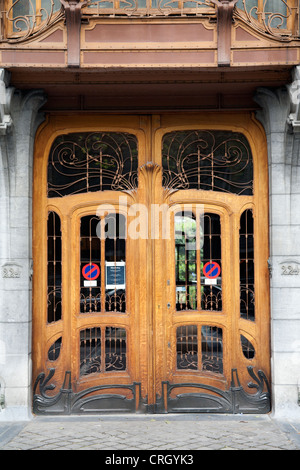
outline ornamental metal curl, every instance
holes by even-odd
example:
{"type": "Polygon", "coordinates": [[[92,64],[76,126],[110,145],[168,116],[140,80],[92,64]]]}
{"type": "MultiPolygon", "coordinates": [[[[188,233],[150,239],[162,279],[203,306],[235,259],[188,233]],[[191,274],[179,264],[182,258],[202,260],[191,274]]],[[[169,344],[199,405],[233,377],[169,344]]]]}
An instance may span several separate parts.
{"type": "Polygon", "coordinates": [[[80,392],[75,393],[72,388],[71,375],[70,371],[66,371],[63,385],[55,396],[48,396],[46,391],[56,389],[54,384],[46,385],[53,377],[56,369],[52,368],[46,378],[44,373],[39,374],[36,380],[34,388],[33,407],[33,412],[36,414],[65,415],[95,413],[104,411],[117,413],[120,412],[139,412],[144,410],[144,406],[141,398],[141,385],[138,381],[128,385],[125,384],[101,385],[88,388],[80,392]],[[128,398],[125,394],[117,393],[117,390],[123,391],[128,389],[128,393],[133,398],[128,398]],[[38,389],[40,393],[37,393],[38,389]]]}
{"type": "Polygon", "coordinates": [[[190,189],[219,191],[241,195],[253,195],[253,166],[251,150],[247,140],[242,134],[226,131],[189,130],[187,131],[175,131],[165,135],[162,144],[163,174],[163,186],[169,190],[190,189]]]}
{"type": "Polygon", "coordinates": [[[198,383],[171,383],[167,381],[162,382],[162,397],[157,402],[157,412],[175,413],[192,412],[200,413],[204,412],[223,413],[229,413],[233,414],[240,413],[258,413],[262,414],[269,413],[271,409],[271,397],[269,383],[263,371],[259,370],[256,376],[252,367],[247,367],[248,372],[254,381],[249,383],[248,387],[257,389],[257,393],[247,393],[243,388],[240,383],[237,370],[232,368],[232,376],[231,385],[228,390],[224,390],[204,384],[198,383]],[[185,389],[190,388],[195,391],[188,393],[176,393],[174,390],[185,389]]]}
{"type": "Polygon", "coordinates": [[[92,133],[77,133],[58,136],[52,146],[48,163],[48,197],[59,197],[87,192],[108,190],[125,191],[131,191],[138,188],[138,149],[137,138],[131,134],[119,132],[96,132],[92,133]]]}
{"type": "Polygon", "coordinates": [[[3,17],[6,21],[6,26],[4,29],[8,37],[4,38],[8,43],[17,43],[36,36],[63,18],[64,14],[61,4],[54,0],[46,0],[41,8],[36,7],[34,2],[30,0],[14,0],[8,10],[3,12],[3,17]]]}
{"type": "Polygon", "coordinates": [[[273,37],[282,41],[289,41],[297,38],[297,28],[296,19],[298,16],[298,5],[291,7],[286,0],[280,0],[277,3],[275,8],[275,2],[259,1],[253,2],[253,0],[239,0],[233,14],[234,17],[239,19],[248,24],[254,29],[259,32],[273,37]]]}
{"type": "MultiPolygon", "coordinates": [[[[162,395],[158,396],[155,406],[155,412],[160,413],[212,412],[217,413],[269,413],[271,408],[271,397],[269,384],[264,372],[260,370],[256,375],[252,367],[246,367],[254,382],[248,384],[248,388],[256,388],[256,393],[247,393],[240,384],[237,370],[232,368],[232,377],[231,384],[228,390],[223,390],[209,385],[198,383],[171,383],[167,381],[162,381],[162,395]],[[184,392],[176,395],[175,390],[190,388],[194,390],[191,394],[184,392]]],[[[100,413],[104,411],[117,412],[146,412],[153,407],[147,404],[141,396],[141,385],[138,381],[128,385],[121,384],[96,386],[77,393],[72,390],[70,370],[66,372],[63,385],[55,396],[48,396],[46,391],[55,389],[55,384],[48,384],[54,375],[56,369],[52,368],[46,378],[44,373],[39,374],[34,387],[33,412],[37,414],[57,414],[100,413]],[[126,389],[131,392],[132,398],[115,393],[118,390],[126,389]],[[103,393],[106,389],[109,393],[103,393]],[[38,387],[40,394],[37,393],[38,387]]]]}

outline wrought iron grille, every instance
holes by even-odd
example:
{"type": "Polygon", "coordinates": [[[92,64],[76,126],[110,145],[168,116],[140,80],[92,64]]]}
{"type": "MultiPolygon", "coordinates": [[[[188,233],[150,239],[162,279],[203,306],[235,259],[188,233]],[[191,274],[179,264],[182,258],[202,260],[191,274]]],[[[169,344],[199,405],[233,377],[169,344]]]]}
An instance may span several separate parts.
{"type": "MultiPolygon", "coordinates": [[[[83,5],[82,11],[84,18],[109,16],[128,17],[177,17],[194,16],[215,17],[217,12],[216,5],[207,0],[88,0],[83,5]]],[[[12,43],[20,42],[38,35],[65,17],[64,10],[59,0],[7,0],[1,12],[0,23],[0,40],[12,43]]],[[[282,41],[288,41],[299,37],[299,28],[297,23],[299,6],[297,0],[238,0],[233,12],[234,17],[246,22],[254,29],[282,41]]]]}
{"type": "Polygon", "coordinates": [[[60,218],[57,213],[52,211],[48,213],[47,232],[47,259],[48,263],[47,270],[47,318],[48,324],[62,319],[62,244],[61,223],[60,218]]]}
{"type": "Polygon", "coordinates": [[[234,12],[234,16],[248,23],[255,30],[266,34],[281,40],[282,41],[287,41],[299,36],[299,28],[297,22],[299,5],[298,0],[238,0],[234,12]]]}
{"type": "Polygon", "coordinates": [[[193,213],[181,212],[175,213],[175,266],[176,288],[176,309],[177,311],[202,309],[200,310],[222,311],[222,265],[221,242],[221,223],[219,214],[209,213],[205,213],[196,219],[193,213]],[[218,266],[219,274],[215,277],[210,278],[204,274],[204,269],[208,264],[212,266],[218,266]]]}
{"type": "Polygon", "coordinates": [[[240,221],[240,230],[239,234],[240,240],[240,314],[242,318],[252,321],[255,321],[255,290],[254,267],[254,226],[253,213],[251,209],[248,209],[242,213],[240,221]]]}
{"type": "Polygon", "coordinates": [[[0,21],[1,40],[7,40],[12,43],[22,41],[41,33],[60,20],[64,15],[62,6],[59,0],[13,0],[6,2],[6,9],[2,10],[0,21]]]}
{"type": "Polygon", "coordinates": [[[59,197],[95,191],[114,190],[120,191],[133,190],[137,188],[138,184],[137,170],[138,166],[138,149],[137,138],[133,135],[126,133],[117,133],[95,132],[93,133],[75,133],[58,136],[53,143],[50,153],[48,164],[48,197],[59,197]]]}
{"type": "Polygon", "coordinates": [[[101,312],[101,276],[100,272],[96,280],[89,280],[84,278],[83,273],[86,266],[92,273],[92,269],[99,269],[101,272],[101,241],[97,235],[97,228],[100,221],[98,217],[94,216],[86,216],[81,218],[80,239],[80,251],[81,255],[80,270],[80,312],[84,313],[101,312]]]}
{"type": "Polygon", "coordinates": [[[163,187],[176,190],[183,189],[212,190],[241,195],[253,195],[253,166],[251,150],[247,139],[241,134],[228,131],[220,131],[193,130],[189,131],[176,131],[166,134],[163,139],[162,145],[163,187]]]}
{"type": "Polygon", "coordinates": [[[123,371],[126,370],[127,364],[127,355],[126,330],[123,328],[110,327],[101,327],[87,328],[80,331],[80,375],[83,376],[95,373],[123,371]]]}
{"type": "Polygon", "coordinates": [[[176,310],[197,310],[197,267],[196,244],[196,231],[197,223],[193,214],[188,215],[186,214],[177,213],[175,216],[175,255],[176,277],[176,310]]]}
{"type": "Polygon", "coordinates": [[[184,326],[177,327],[177,369],[181,369],[198,370],[198,339],[197,326],[193,325],[188,325],[184,326]]]}
{"type": "Polygon", "coordinates": [[[223,346],[222,329],[214,326],[206,325],[186,325],[177,327],[176,334],[177,360],[177,370],[201,370],[221,374],[223,373],[223,346]]]}
{"type": "Polygon", "coordinates": [[[223,350],[222,329],[217,327],[209,326],[204,325],[201,329],[202,355],[202,364],[203,370],[216,373],[223,374],[223,350]]]}
{"type": "Polygon", "coordinates": [[[80,375],[88,375],[92,373],[96,373],[101,371],[101,330],[98,326],[94,328],[89,328],[80,331],[80,375]]]}
{"type": "Polygon", "coordinates": [[[214,7],[209,0],[100,0],[88,2],[86,11],[93,10],[99,15],[107,14],[112,11],[116,14],[130,16],[170,16],[168,15],[184,16],[188,14],[201,15],[215,12],[214,11],[214,7]]]}
{"type": "Polygon", "coordinates": [[[213,263],[217,263],[220,268],[222,267],[221,242],[221,227],[220,216],[217,214],[209,213],[205,213],[203,219],[203,247],[201,251],[201,266],[202,270],[201,283],[201,310],[222,311],[222,269],[217,278],[210,279],[204,276],[203,273],[204,266],[208,263],[213,267],[213,263]]]}
{"type": "Polygon", "coordinates": [[[105,371],[119,371],[126,370],[126,330],[123,328],[110,327],[106,327],[105,332],[105,371]]]}

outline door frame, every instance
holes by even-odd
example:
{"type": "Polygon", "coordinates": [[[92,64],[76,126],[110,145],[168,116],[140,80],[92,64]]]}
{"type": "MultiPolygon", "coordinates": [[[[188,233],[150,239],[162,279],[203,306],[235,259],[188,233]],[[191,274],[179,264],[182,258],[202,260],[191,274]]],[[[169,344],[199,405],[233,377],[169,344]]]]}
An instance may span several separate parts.
{"type": "MultiPolygon", "coordinates": [[[[254,196],[256,208],[255,239],[260,240],[260,249],[256,247],[255,279],[260,279],[264,287],[260,289],[258,299],[259,309],[264,311],[264,317],[255,324],[250,326],[250,331],[260,338],[268,338],[260,346],[258,365],[262,364],[265,376],[270,378],[270,340],[269,276],[267,262],[269,257],[268,238],[265,231],[268,225],[268,170],[266,138],[262,127],[252,113],[212,113],[187,114],[183,113],[155,115],[85,115],[84,117],[72,114],[50,114],[40,127],[36,135],[34,155],[33,182],[33,253],[34,265],[33,288],[33,375],[36,391],[37,383],[45,386],[45,363],[46,351],[59,329],[58,325],[53,326],[51,335],[46,334],[45,322],[46,274],[47,259],[43,240],[47,239],[46,224],[48,210],[60,207],[63,224],[70,224],[65,214],[84,212],[87,202],[96,208],[100,201],[107,201],[107,195],[91,193],[85,194],[85,203],[80,202],[80,197],[67,197],[65,203],[56,205],[54,200],[47,201],[46,189],[47,179],[47,163],[51,145],[56,136],[69,132],[116,131],[128,132],[137,136],[141,145],[139,145],[139,185],[138,194],[127,194],[128,205],[133,201],[144,204],[149,208],[150,203],[160,203],[167,200],[169,204],[188,203],[196,203],[199,199],[194,189],[187,194],[180,191],[167,195],[161,185],[161,138],[167,131],[192,129],[225,130],[240,132],[247,138],[252,152],[254,177],[254,196]]],[[[140,240],[139,249],[134,256],[135,269],[141,280],[142,287],[138,294],[139,300],[135,305],[136,312],[145,312],[137,319],[140,330],[139,340],[135,347],[139,357],[130,381],[126,379],[124,383],[134,398],[133,410],[142,409],[165,412],[168,408],[165,392],[168,387],[173,387],[166,378],[166,373],[170,364],[170,359],[166,357],[166,339],[168,335],[167,309],[161,287],[166,284],[166,273],[159,268],[166,245],[163,240],[147,240],[140,240]],[[163,358],[164,367],[160,367],[155,357],[163,358]],[[141,269],[146,260],[146,269],[141,269]],[[156,357],[151,351],[156,351],[156,357]],[[157,325],[164,325],[163,329],[157,325]]],[[[205,203],[216,208],[216,201],[221,209],[229,212],[236,196],[215,193],[212,198],[210,194],[201,195],[205,203]]],[[[60,375],[55,377],[56,388],[63,384],[63,390],[74,392],[70,383],[66,384],[66,376],[60,375]]],[[[250,379],[245,360],[245,370],[239,370],[238,382],[243,385],[250,379]]],[[[249,331],[249,325],[245,326],[245,320],[235,318],[239,331],[249,331]]],[[[228,381],[220,388],[225,391],[231,387],[227,373],[228,381]]],[[[239,221],[235,215],[231,222],[232,227],[237,227],[239,221]]],[[[67,287],[67,274],[63,274],[63,281],[67,287]]],[[[70,344],[66,337],[66,347],[70,349],[70,344]]],[[[72,365],[66,365],[65,370],[72,369],[72,365]]],[[[245,207],[249,207],[249,200],[245,201],[245,207]]],[[[68,248],[70,254],[75,247],[68,248]]],[[[237,246],[237,240],[230,241],[237,246]]],[[[64,291],[65,296],[72,294],[64,291]]],[[[235,278],[238,273],[232,273],[235,278]]]]}

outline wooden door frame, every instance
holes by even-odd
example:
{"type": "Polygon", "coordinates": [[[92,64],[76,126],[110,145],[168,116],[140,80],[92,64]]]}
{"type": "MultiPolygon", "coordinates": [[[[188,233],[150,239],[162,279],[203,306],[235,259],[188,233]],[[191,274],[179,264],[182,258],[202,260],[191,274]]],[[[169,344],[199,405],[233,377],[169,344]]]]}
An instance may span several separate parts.
{"type": "MultiPolygon", "coordinates": [[[[62,217],[63,225],[68,223],[66,215],[76,211],[83,211],[82,207],[88,203],[95,206],[102,200],[107,200],[107,195],[91,193],[85,196],[85,204],[80,203],[80,197],[68,197],[66,203],[56,205],[54,200],[49,202],[46,195],[47,171],[47,164],[50,147],[56,136],[69,132],[120,131],[135,134],[142,143],[139,147],[139,183],[138,196],[134,195],[134,200],[144,204],[148,207],[150,203],[161,203],[166,200],[171,204],[182,202],[196,203],[200,198],[192,189],[188,196],[180,191],[167,197],[161,185],[161,140],[163,135],[171,130],[203,129],[208,130],[226,130],[240,132],[247,138],[252,151],[254,174],[254,199],[256,207],[255,239],[260,240],[259,249],[255,245],[256,255],[255,273],[263,285],[258,298],[259,310],[264,312],[264,317],[255,324],[250,326],[241,319],[235,318],[237,330],[250,332],[255,336],[269,339],[260,344],[257,364],[270,378],[270,319],[269,296],[262,293],[269,292],[269,281],[267,263],[269,257],[268,238],[266,234],[268,215],[268,170],[266,138],[262,127],[252,113],[212,113],[188,114],[184,113],[141,116],[135,115],[88,115],[84,117],[68,113],[49,115],[37,132],[34,154],[33,185],[33,257],[34,261],[33,296],[33,380],[45,372],[45,360],[47,348],[51,342],[45,331],[46,268],[47,263],[44,242],[46,235],[46,223],[48,210],[52,208],[59,212],[62,217]]],[[[140,314],[139,320],[140,333],[139,344],[134,344],[140,358],[144,358],[135,368],[132,379],[143,382],[140,391],[143,399],[148,401],[148,410],[155,410],[156,396],[162,396],[162,386],[169,363],[167,358],[166,345],[167,331],[166,308],[161,308],[164,302],[161,285],[166,285],[166,273],[159,267],[166,247],[163,240],[153,240],[141,240],[139,244],[140,251],[134,255],[135,267],[138,271],[143,287],[139,292],[139,300],[134,307],[140,314]],[[160,367],[153,355],[153,351],[163,360],[164,368],[160,367]],[[146,269],[138,268],[145,263],[146,269]],[[159,371],[164,369],[164,375],[159,371]]],[[[216,201],[223,210],[231,211],[230,207],[238,196],[215,193],[212,198],[210,194],[202,195],[206,203],[216,207],[216,201]]],[[[249,382],[249,376],[247,370],[239,371],[241,383],[249,382]]],[[[239,220],[236,214],[230,222],[232,227],[238,227],[239,220]]],[[[54,325],[51,339],[56,336],[60,326],[54,325]]],[[[57,378],[57,383],[62,384],[64,379],[62,375],[57,378]]],[[[252,204],[249,199],[245,200],[245,208],[252,204]]],[[[231,240],[236,246],[238,240],[231,240]]],[[[233,273],[235,279],[238,273],[233,273]]]]}

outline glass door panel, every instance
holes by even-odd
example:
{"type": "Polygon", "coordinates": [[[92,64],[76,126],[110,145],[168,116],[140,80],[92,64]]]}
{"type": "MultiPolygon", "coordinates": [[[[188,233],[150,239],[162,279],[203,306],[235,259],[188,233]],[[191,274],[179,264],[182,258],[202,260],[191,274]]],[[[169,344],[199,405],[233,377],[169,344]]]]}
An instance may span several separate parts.
{"type": "Polygon", "coordinates": [[[265,387],[269,375],[267,197],[262,155],[265,144],[251,118],[240,129],[248,129],[248,137],[239,131],[231,115],[224,119],[215,113],[213,121],[210,116],[123,116],[87,117],[84,130],[81,119],[74,117],[68,132],[55,123],[41,132],[36,147],[45,157],[36,159],[34,229],[35,233],[34,340],[35,409],[52,412],[142,411],[167,412],[227,412],[268,410],[269,400],[265,387]],[[158,208],[163,215],[159,223],[152,218],[158,208]],[[249,373],[253,379],[252,393],[248,391],[249,373]],[[46,154],[44,143],[47,136],[51,141],[46,154]],[[254,141],[259,143],[259,156],[254,141]]]}

